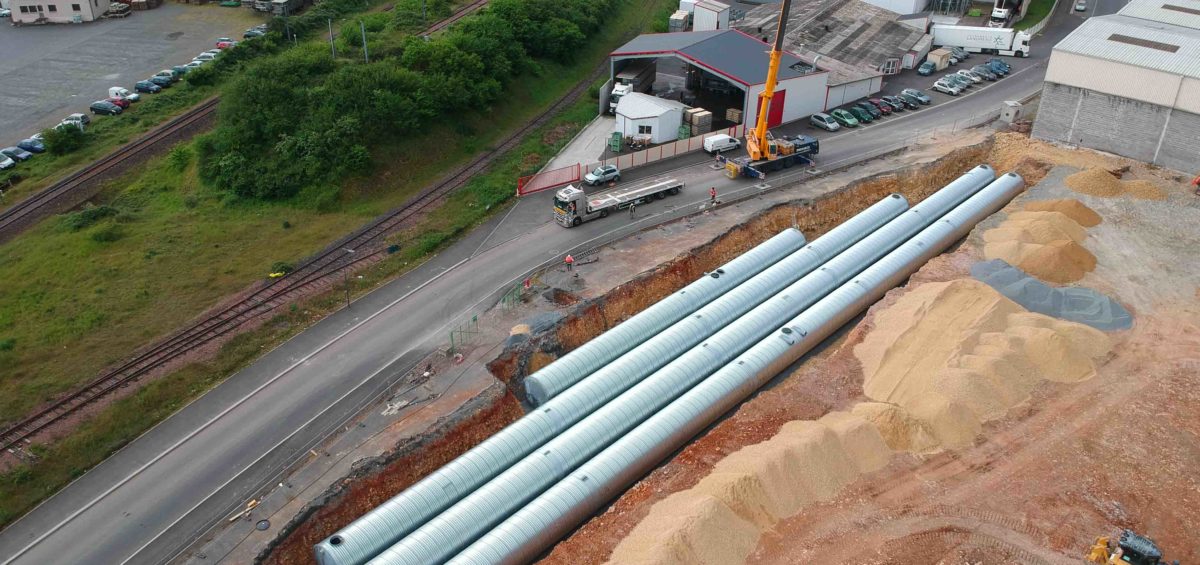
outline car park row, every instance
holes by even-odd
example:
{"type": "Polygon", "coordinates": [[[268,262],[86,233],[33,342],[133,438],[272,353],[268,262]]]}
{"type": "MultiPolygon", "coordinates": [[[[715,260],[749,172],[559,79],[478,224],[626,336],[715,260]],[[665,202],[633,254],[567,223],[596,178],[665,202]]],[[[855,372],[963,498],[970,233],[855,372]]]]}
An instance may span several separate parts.
{"type": "MultiPolygon", "coordinates": [[[[92,115],[118,116],[133,103],[138,102],[143,94],[152,94],[160,92],[181,79],[185,74],[214,60],[221,54],[222,50],[234,47],[239,42],[223,36],[217,40],[215,49],[208,50],[196,56],[191,62],[160,71],[153,76],[135,83],[132,91],[124,87],[116,86],[108,88],[108,96],[90,104],[89,110],[92,115]]],[[[13,168],[20,162],[30,159],[34,154],[45,152],[44,137],[40,132],[20,141],[16,146],[0,149],[0,170],[13,168]]],[[[81,132],[90,122],[89,115],[82,113],[74,113],[60,121],[52,129],[78,128],[81,132]]],[[[266,35],[267,24],[261,24],[247,30],[243,35],[244,40],[266,35]]]]}

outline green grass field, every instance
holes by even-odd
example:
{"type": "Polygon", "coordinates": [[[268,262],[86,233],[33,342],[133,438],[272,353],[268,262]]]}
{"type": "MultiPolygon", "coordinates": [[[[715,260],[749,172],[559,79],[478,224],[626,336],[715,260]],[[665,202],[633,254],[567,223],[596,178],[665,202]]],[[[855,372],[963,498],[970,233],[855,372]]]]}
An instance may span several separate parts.
{"type": "MultiPolygon", "coordinates": [[[[276,261],[295,262],[401,202],[527,122],[593,70],[617,44],[650,24],[649,17],[670,0],[652,0],[654,11],[638,0],[628,0],[571,65],[542,64],[536,74],[520,77],[505,87],[506,96],[492,108],[431,129],[426,136],[393,146],[373,148],[374,173],[344,182],[339,202],[317,207],[304,192],[289,201],[269,203],[234,201],[199,183],[188,143],[109,184],[98,200],[102,208],[51,218],[0,248],[0,356],[0,422],[12,422],[44,401],[94,377],[104,367],[130,355],[137,348],[177,328],[227,296],[266,276],[276,261]]],[[[108,407],[62,441],[33,448],[46,457],[0,474],[0,527],[9,522],[132,439],[266,350],[301,329],[338,304],[337,292],[294,307],[261,329],[233,340],[211,362],[191,365],[108,407]]],[[[428,215],[419,227],[394,238],[403,251],[364,273],[358,292],[395,276],[500,209],[515,190],[516,176],[536,170],[594,116],[596,100],[587,95],[428,215]]]]}
{"type": "Polygon", "coordinates": [[[1049,16],[1054,4],[1054,0],[1033,0],[1028,9],[1024,18],[1020,21],[1013,25],[1013,29],[1022,30],[1027,29],[1037,24],[1049,16]]]}

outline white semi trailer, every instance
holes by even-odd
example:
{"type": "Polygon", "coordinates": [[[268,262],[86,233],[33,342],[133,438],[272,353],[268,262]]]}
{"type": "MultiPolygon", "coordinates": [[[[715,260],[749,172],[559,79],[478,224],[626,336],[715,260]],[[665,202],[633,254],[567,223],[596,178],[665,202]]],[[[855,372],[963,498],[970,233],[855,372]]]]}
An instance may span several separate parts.
{"type": "Polygon", "coordinates": [[[569,186],[556,192],[554,200],[554,213],[555,221],[565,227],[577,226],[584,222],[597,218],[607,217],[610,213],[627,208],[632,205],[639,204],[677,194],[684,188],[684,183],[676,179],[659,179],[652,181],[628,186],[624,186],[589,195],[581,187],[569,186]]]}
{"type": "Polygon", "coordinates": [[[1010,56],[1028,57],[1030,51],[1030,42],[1032,37],[1029,33],[1008,28],[998,28],[933,24],[931,31],[934,46],[943,46],[960,47],[970,52],[996,54],[1010,56]]]}

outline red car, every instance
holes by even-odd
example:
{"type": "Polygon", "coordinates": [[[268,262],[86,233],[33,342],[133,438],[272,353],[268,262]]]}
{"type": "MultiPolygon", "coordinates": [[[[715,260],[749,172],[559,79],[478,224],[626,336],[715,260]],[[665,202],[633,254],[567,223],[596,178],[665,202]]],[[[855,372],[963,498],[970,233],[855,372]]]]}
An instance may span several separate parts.
{"type": "Polygon", "coordinates": [[[891,105],[885,101],[879,98],[871,98],[867,101],[880,110],[883,115],[889,115],[894,111],[891,105]]]}
{"type": "Polygon", "coordinates": [[[233,47],[237,45],[237,42],[232,40],[224,40],[216,42],[216,47],[219,49],[225,49],[233,47]]]}
{"type": "Polygon", "coordinates": [[[112,97],[106,98],[107,101],[122,108],[123,109],[127,109],[130,105],[130,101],[122,97],[117,97],[116,96],[112,97]]]}

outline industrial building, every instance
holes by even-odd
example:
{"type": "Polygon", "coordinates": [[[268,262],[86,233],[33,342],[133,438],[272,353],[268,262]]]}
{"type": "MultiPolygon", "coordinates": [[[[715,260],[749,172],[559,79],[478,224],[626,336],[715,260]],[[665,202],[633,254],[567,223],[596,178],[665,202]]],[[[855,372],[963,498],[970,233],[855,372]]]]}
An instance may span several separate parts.
{"type": "MultiPolygon", "coordinates": [[[[611,72],[614,77],[632,60],[648,58],[674,59],[685,81],[687,92],[685,103],[707,109],[714,114],[713,129],[732,125],[738,121],[728,117],[744,118],[747,127],[753,126],[757,117],[758,101],[766,80],[769,62],[767,45],[755,38],[734,29],[640,35],[611,54],[611,72]]],[[[817,67],[785,51],[778,77],[778,84],[768,112],[768,124],[772,127],[804,118],[827,108],[829,71],[817,67]]],[[[661,61],[658,66],[660,75],[673,66],[661,61]]],[[[601,100],[601,107],[607,106],[607,100],[601,100]]]]}
{"type": "Polygon", "coordinates": [[[1149,1],[1133,0],[1116,15],[1090,18],[1054,47],[1048,64],[1038,115],[1031,134],[1037,138],[1084,146],[1191,173],[1200,163],[1197,152],[1200,147],[1200,0],[1149,1]]]}
{"type": "Polygon", "coordinates": [[[680,102],[635,92],[621,97],[616,109],[616,121],[614,131],[622,132],[624,138],[634,135],[649,135],[650,143],[662,143],[677,139],[678,131],[683,119],[683,112],[689,108],[680,102]]]}
{"type": "Polygon", "coordinates": [[[108,9],[110,5],[110,0],[11,0],[10,6],[13,25],[28,24],[53,23],[78,23],[92,21],[100,18],[108,9]]]}

